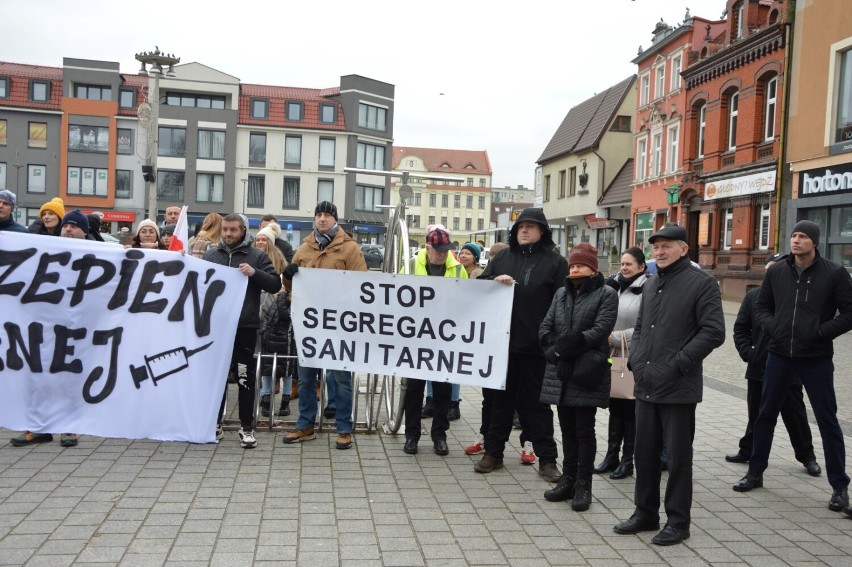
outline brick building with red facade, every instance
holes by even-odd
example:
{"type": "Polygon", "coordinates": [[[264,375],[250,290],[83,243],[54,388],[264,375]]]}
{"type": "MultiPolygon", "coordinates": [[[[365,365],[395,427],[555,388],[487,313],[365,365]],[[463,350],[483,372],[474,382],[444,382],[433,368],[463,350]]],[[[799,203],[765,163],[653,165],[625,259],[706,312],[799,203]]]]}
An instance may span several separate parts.
{"type": "Polygon", "coordinates": [[[683,136],[684,170],[679,191],[681,210],[678,220],[687,230],[691,250],[698,250],[698,262],[719,280],[723,294],[737,298],[762,279],[765,259],[776,247],[776,214],[786,34],[785,30],[786,4],[775,0],[728,0],[726,25],[721,33],[715,34],[711,26],[706,26],[703,40],[694,45],[682,75],[686,91],[686,110],[683,136]]]}

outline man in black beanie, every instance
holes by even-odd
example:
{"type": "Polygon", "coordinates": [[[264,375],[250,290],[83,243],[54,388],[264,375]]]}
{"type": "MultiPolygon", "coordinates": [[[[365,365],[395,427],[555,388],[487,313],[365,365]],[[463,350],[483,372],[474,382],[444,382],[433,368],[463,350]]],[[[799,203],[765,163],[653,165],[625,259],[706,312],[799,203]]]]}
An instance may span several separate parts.
{"type": "Polygon", "coordinates": [[[836,415],[837,403],[833,383],[833,340],[852,329],[852,279],[845,268],[822,257],[817,248],[820,236],[819,225],[803,219],[793,227],[790,240],[791,253],[781,259],[767,271],[757,301],[757,322],[769,336],[768,355],[759,413],[754,425],[753,446],[748,473],[734,485],[734,491],[745,492],[763,486],[763,471],[767,468],[776,422],[792,381],[801,378],[818,423],[823,445],[827,476],[833,491],[828,506],[831,511],[840,511],[849,506],[848,487],[850,479],[845,470],[845,445],[842,431],[836,415]]]}

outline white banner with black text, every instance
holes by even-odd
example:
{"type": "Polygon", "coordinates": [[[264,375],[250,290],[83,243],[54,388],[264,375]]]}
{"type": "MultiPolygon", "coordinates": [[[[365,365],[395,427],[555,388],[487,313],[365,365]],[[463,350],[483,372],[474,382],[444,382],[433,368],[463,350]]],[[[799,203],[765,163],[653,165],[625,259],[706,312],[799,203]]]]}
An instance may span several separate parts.
{"type": "Polygon", "coordinates": [[[202,443],[215,441],[215,424],[224,390],[247,279],[237,270],[174,252],[128,248],[89,240],[0,232],[0,398],[0,426],[14,430],[47,433],[68,432],[106,437],[141,438],[202,443]]]}
{"type": "Polygon", "coordinates": [[[373,373],[471,385],[495,389],[505,389],[513,288],[493,281],[465,280],[449,278],[303,268],[293,277],[292,321],[298,347],[299,364],[308,367],[373,373]]]}

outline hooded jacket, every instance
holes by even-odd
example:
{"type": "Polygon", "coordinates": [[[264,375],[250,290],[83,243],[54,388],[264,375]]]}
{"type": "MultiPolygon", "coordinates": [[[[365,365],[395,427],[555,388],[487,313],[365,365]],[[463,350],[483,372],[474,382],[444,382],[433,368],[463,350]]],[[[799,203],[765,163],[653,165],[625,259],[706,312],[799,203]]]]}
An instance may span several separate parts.
{"type": "Polygon", "coordinates": [[[217,247],[208,249],[203,258],[208,261],[222,265],[237,268],[241,263],[246,263],[255,268],[255,273],[249,277],[237,328],[252,328],[256,329],[260,327],[260,306],[261,290],[276,294],[281,288],[281,278],[276,272],[267,254],[259,248],[253,247],[248,239],[244,239],[232,249],[228,248],[223,241],[217,247]]]}
{"type": "Polygon", "coordinates": [[[651,403],[690,404],[701,403],[703,394],[703,360],[716,348],[725,342],[725,323],[718,283],[710,274],[693,268],[688,257],[684,256],[648,278],[643,287],[642,300],[630,347],[629,366],[634,374],[636,399],[651,403]]]}
{"type": "Polygon", "coordinates": [[[541,209],[535,208],[528,208],[523,210],[511,230],[509,241],[509,248],[491,259],[479,279],[492,280],[501,275],[510,275],[515,281],[509,347],[510,352],[543,355],[543,351],[538,340],[539,329],[557,291],[564,285],[568,272],[568,267],[566,259],[553,251],[555,245],[552,239],[552,232],[541,209]],[[522,245],[518,243],[517,234],[520,223],[525,221],[538,223],[542,228],[542,238],[532,245],[522,245]]]}
{"type": "Polygon", "coordinates": [[[822,257],[817,249],[815,262],[802,271],[801,277],[797,272],[792,254],[785,256],[767,271],[757,299],[757,320],[769,337],[768,352],[787,357],[833,356],[833,339],[852,329],[852,279],[846,269],[837,264],[822,257]]]}

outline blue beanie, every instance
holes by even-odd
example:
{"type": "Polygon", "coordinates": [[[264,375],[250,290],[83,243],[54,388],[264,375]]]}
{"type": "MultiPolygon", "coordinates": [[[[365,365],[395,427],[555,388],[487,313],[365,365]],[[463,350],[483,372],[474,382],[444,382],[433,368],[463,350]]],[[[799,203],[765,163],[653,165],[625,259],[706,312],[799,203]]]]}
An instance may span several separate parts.
{"type": "Polygon", "coordinates": [[[80,209],[76,209],[66,214],[62,220],[62,225],[70,224],[79,227],[87,234],[89,233],[89,225],[87,217],[82,212],[80,209]]]}
{"type": "Polygon", "coordinates": [[[466,249],[470,251],[473,255],[477,263],[479,262],[481,254],[481,247],[477,244],[472,242],[468,242],[462,246],[462,250],[466,249]]]}

